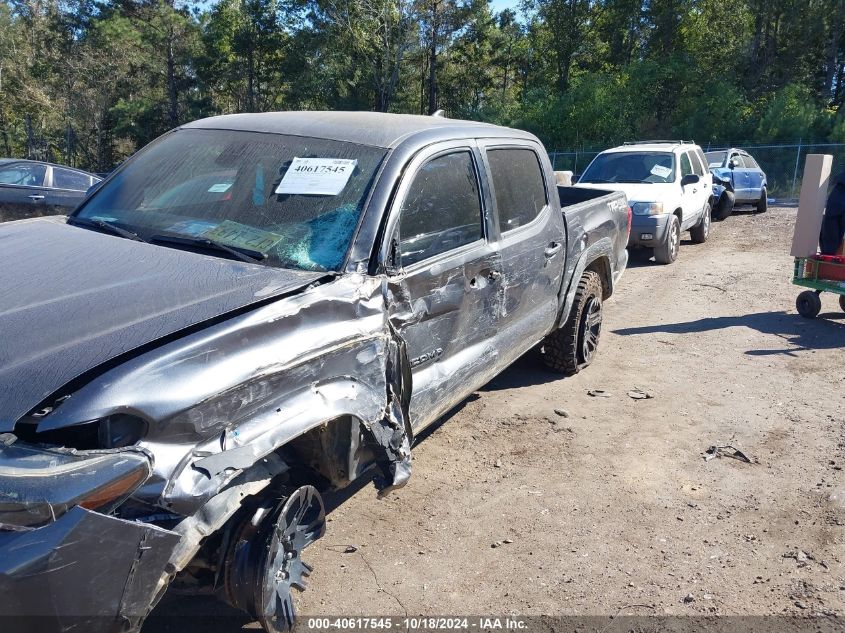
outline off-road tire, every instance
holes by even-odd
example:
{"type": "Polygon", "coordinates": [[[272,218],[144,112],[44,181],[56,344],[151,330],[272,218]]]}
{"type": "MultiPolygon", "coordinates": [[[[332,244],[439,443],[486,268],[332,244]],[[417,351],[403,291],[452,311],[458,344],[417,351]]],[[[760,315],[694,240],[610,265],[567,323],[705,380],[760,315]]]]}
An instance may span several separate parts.
{"type": "Polygon", "coordinates": [[[654,255],[656,263],[665,264],[672,264],[677,258],[680,247],[680,242],[681,230],[679,218],[673,214],[670,219],[670,222],[666,232],[665,238],[661,244],[654,248],[654,255]]]}
{"type": "Polygon", "coordinates": [[[768,210],[767,201],[767,189],[764,187],[761,192],[760,198],[756,204],[756,213],[764,213],[768,210]]]}
{"type": "Polygon", "coordinates": [[[709,200],[705,206],[701,221],[695,226],[691,228],[690,232],[691,238],[694,243],[700,244],[706,242],[709,236],[711,221],[711,215],[712,209],[709,200]]]}
{"type": "Polygon", "coordinates": [[[809,319],[813,319],[820,313],[822,305],[820,297],[818,293],[811,290],[800,292],[796,300],[796,309],[802,317],[809,319]]]}
{"type": "Polygon", "coordinates": [[[570,314],[564,326],[549,334],[543,342],[540,349],[544,364],[553,371],[566,375],[574,375],[589,365],[594,359],[599,340],[601,322],[603,289],[600,276],[595,271],[585,271],[579,281],[570,314]],[[592,353],[585,356],[584,349],[584,338],[587,334],[587,323],[591,309],[594,315],[597,308],[599,317],[599,332],[594,336],[595,342],[592,353]]]}

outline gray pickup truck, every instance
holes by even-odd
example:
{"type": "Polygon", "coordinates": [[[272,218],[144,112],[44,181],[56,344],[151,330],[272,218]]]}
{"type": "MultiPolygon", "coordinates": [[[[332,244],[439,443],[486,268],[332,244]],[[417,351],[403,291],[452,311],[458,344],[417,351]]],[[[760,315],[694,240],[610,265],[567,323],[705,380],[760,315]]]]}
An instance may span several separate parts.
{"type": "Polygon", "coordinates": [[[255,617],[267,631],[286,631],[294,621],[291,588],[303,589],[310,569],[300,556],[326,530],[322,492],[371,475],[381,495],[408,482],[414,436],[535,346],[550,369],[573,374],[593,360],[601,329],[602,305],[625,267],[630,214],[623,194],[557,187],[544,147],[534,136],[517,130],[434,117],[356,113],[299,112],[224,116],[197,121],[166,134],[125,163],[70,217],[23,220],[0,225],[0,593],[4,630],[136,630],[169,585],[186,592],[211,592],[255,617]]]}

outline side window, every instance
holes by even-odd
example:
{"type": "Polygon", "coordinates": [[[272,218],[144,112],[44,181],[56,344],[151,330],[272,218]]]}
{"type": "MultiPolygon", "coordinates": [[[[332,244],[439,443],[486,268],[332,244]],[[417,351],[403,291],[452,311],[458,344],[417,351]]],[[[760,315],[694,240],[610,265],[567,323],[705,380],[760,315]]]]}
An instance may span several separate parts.
{"type": "Polygon", "coordinates": [[[18,163],[7,167],[0,168],[0,184],[34,186],[39,187],[43,186],[46,173],[46,166],[42,165],[35,165],[22,163],[18,163]]]}
{"type": "Polygon", "coordinates": [[[681,154],[681,177],[693,174],[691,163],[688,154],[685,152],[681,154]]]}
{"type": "Polygon", "coordinates": [[[529,149],[508,148],[487,150],[487,161],[490,165],[490,176],[493,181],[493,189],[496,193],[496,207],[499,212],[499,225],[503,233],[527,224],[537,217],[549,202],[546,196],[546,186],[543,179],[543,170],[535,153],[529,149]]]}
{"type": "Polygon", "coordinates": [[[739,154],[734,154],[731,156],[731,160],[733,161],[736,168],[745,168],[745,166],[744,162],[739,154]]]}
{"type": "Polygon", "coordinates": [[[548,203],[542,168],[535,152],[529,149],[508,148],[487,150],[487,154],[496,201],[501,231],[505,232],[527,224],[536,218],[548,203]]]}
{"type": "Polygon", "coordinates": [[[704,176],[709,171],[709,167],[707,159],[704,153],[700,148],[696,148],[695,154],[699,159],[704,170],[704,176]]]}
{"type": "Polygon", "coordinates": [[[90,176],[74,171],[53,167],[53,188],[80,191],[86,191],[90,185],[90,176]]]}
{"type": "Polygon", "coordinates": [[[747,168],[754,169],[759,169],[759,166],[755,160],[750,155],[744,154],[742,157],[747,168]]]}
{"type": "Polygon", "coordinates": [[[415,175],[400,209],[400,248],[402,264],[406,266],[447,251],[476,241],[483,238],[482,216],[478,182],[472,155],[469,151],[461,151],[433,158],[421,167],[415,175]]]}
{"type": "Polygon", "coordinates": [[[706,173],[705,169],[702,164],[698,156],[697,152],[693,151],[689,151],[689,157],[692,164],[693,172],[700,177],[704,177],[706,173]]]}

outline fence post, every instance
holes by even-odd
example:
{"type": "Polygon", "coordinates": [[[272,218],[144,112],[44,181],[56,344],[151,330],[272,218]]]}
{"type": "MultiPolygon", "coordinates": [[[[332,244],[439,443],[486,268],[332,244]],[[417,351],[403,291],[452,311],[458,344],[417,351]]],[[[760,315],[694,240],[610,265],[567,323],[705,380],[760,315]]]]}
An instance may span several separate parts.
{"type": "Polygon", "coordinates": [[[794,198],[796,197],[796,190],[797,174],[799,166],[800,159],[800,155],[802,144],[803,139],[799,139],[798,149],[797,151],[793,177],[791,197],[794,198]]]}

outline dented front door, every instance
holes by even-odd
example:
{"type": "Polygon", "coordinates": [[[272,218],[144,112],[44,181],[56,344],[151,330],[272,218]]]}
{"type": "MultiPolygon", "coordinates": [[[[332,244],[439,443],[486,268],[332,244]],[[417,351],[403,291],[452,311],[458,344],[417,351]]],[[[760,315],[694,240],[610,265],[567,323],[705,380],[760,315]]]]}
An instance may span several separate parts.
{"type": "Polygon", "coordinates": [[[393,212],[396,216],[396,243],[403,271],[391,279],[390,320],[406,343],[412,367],[413,387],[410,408],[412,425],[416,430],[433,421],[495,375],[498,365],[495,332],[500,309],[501,257],[488,240],[489,228],[477,150],[470,141],[434,146],[412,161],[400,186],[393,212]]]}

